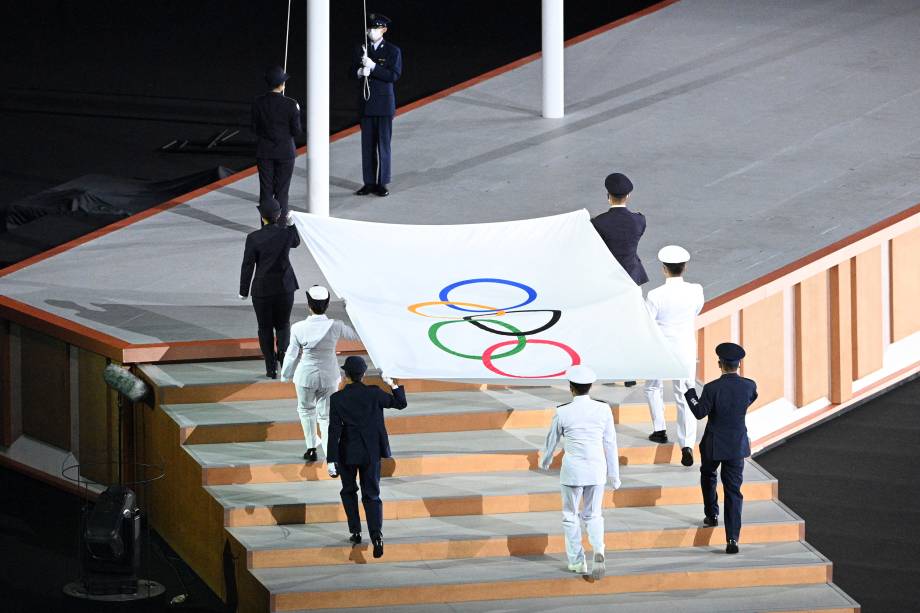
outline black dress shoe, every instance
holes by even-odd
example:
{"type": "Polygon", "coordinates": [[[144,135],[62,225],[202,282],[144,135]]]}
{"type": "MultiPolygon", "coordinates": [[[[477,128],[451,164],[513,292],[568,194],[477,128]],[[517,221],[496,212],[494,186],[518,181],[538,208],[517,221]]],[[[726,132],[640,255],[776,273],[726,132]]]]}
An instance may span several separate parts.
{"type": "Polygon", "coordinates": [[[740,551],[737,543],[735,539],[730,539],[727,541],[726,552],[728,554],[736,554],[740,551]]]}
{"type": "Polygon", "coordinates": [[[708,527],[714,527],[718,526],[719,520],[718,522],[718,517],[713,517],[705,516],[703,522],[703,524],[708,527]]]}
{"type": "Polygon", "coordinates": [[[317,452],[315,448],[309,448],[303,455],[304,460],[311,462],[317,462],[317,452]]]}
{"type": "Polygon", "coordinates": [[[353,194],[361,196],[368,195],[376,192],[376,186],[369,184],[365,184],[358,190],[353,194]]]}
{"type": "Polygon", "coordinates": [[[270,379],[277,379],[277,371],[275,370],[267,370],[266,373],[266,377],[270,379]]]}
{"type": "Polygon", "coordinates": [[[376,535],[371,537],[372,542],[373,546],[373,558],[379,558],[383,556],[384,550],[382,536],[380,535],[376,535]]]}
{"type": "Polygon", "coordinates": [[[631,387],[635,386],[637,382],[634,380],[630,380],[632,381],[625,381],[624,384],[625,387],[631,387]]]}
{"type": "Polygon", "coordinates": [[[385,197],[389,195],[389,191],[385,185],[379,185],[375,191],[375,194],[379,197],[385,197]]]}
{"type": "Polygon", "coordinates": [[[655,431],[649,435],[648,440],[656,443],[663,444],[667,443],[668,439],[666,431],[662,430],[660,431],[655,431]]]}
{"type": "Polygon", "coordinates": [[[686,467],[689,467],[693,465],[694,461],[692,449],[688,447],[685,447],[681,449],[682,453],[681,464],[686,467]]]}
{"type": "Polygon", "coordinates": [[[349,536],[349,541],[354,545],[360,544],[362,541],[362,537],[360,533],[352,533],[350,537],[349,536]]]}

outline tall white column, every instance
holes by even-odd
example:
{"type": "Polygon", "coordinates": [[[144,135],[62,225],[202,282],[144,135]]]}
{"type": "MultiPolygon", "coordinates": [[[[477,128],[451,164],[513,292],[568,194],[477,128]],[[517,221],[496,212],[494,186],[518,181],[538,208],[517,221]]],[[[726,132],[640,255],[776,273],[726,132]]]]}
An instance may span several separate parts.
{"type": "Polygon", "coordinates": [[[330,43],[330,0],[307,0],[307,58],[306,111],[307,151],[306,157],[307,167],[307,203],[309,212],[325,216],[329,216],[329,181],[330,177],[329,160],[329,95],[330,85],[329,81],[330,65],[329,53],[330,43]]]}
{"type": "Polygon", "coordinates": [[[560,118],[564,116],[564,37],[563,26],[564,0],[542,0],[542,77],[543,81],[542,102],[542,115],[546,118],[560,118]]]}

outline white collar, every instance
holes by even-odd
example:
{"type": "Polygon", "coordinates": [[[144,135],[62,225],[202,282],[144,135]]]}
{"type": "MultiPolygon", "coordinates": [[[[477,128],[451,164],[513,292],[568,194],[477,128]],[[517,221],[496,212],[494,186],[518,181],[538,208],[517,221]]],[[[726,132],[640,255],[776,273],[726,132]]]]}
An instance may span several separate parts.
{"type": "Polygon", "coordinates": [[[584,403],[589,401],[593,401],[589,394],[584,394],[586,395],[574,396],[572,402],[574,403],[578,402],[580,403],[584,403]]]}
{"type": "Polygon", "coordinates": [[[329,318],[324,314],[317,315],[315,314],[311,314],[305,319],[308,321],[321,321],[326,320],[329,318]]]}
{"type": "Polygon", "coordinates": [[[665,283],[667,284],[676,283],[683,283],[684,281],[682,277],[669,277],[665,279],[665,283]]]}
{"type": "Polygon", "coordinates": [[[376,50],[383,44],[384,40],[381,36],[381,39],[375,43],[371,41],[371,44],[374,50],[376,50]]]}
{"type": "Polygon", "coordinates": [[[608,206],[610,206],[610,208],[626,208],[627,205],[625,204],[613,204],[608,206]]]}

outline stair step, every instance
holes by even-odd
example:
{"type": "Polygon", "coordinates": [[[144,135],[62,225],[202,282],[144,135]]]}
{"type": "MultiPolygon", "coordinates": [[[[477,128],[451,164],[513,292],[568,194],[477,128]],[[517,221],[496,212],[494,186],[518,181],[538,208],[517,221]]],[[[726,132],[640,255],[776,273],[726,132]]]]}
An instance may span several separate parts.
{"type": "MultiPolygon", "coordinates": [[[[520,428],[547,428],[551,422],[555,406],[569,400],[568,391],[550,387],[539,388],[429,393],[409,393],[409,407],[403,411],[386,411],[386,423],[390,434],[402,434],[520,428]]],[[[292,399],[180,404],[165,404],[160,406],[180,427],[180,442],[190,444],[302,439],[303,435],[296,409],[296,401],[292,399]]],[[[632,388],[600,386],[594,397],[611,403],[615,422],[642,424],[650,430],[649,414],[643,393],[632,388]]],[[[666,406],[666,419],[673,421],[676,417],[676,409],[671,401],[666,406]]]]}
{"type": "MultiPolygon", "coordinates": [[[[539,451],[545,442],[546,429],[463,431],[462,432],[395,435],[390,438],[393,457],[381,460],[381,475],[398,477],[456,472],[460,470],[467,473],[498,472],[537,469],[539,451]]],[[[187,445],[184,449],[202,466],[202,483],[209,485],[294,481],[330,479],[324,462],[305,463],[302,456],[306,448],[302,440],[187,445]]],[[[646,432],[623,425],[617,429],[618,449],[621,466],[642,464],[679,462],[682,453],[677,443],[657,444],[649,441],[646,432]]],[[[560,448],[555,455],[553,467],[558,468],[563,454],[560,448]]]]}
{"type": "MultiPolygon", "coordinates": [[[[479,601],[445,604],[408,605],[393,607],[350,608],[348,613],[496,613],[557,613],[561,611],[602,611],[612,613],[660,613],[664,611],[679,613],[767,613],[792,612],[825,613],[859,613],[860,606],[834,584],[805,584],[801,585],[785,585],[780,591],[772,586],[723,589],[719,590],[691,590],[656,593],[633,593],[590,596],[570,596],[563,598],[531,598],[496,601],[479,601]]],[[[314,613],[328,613],[336,609],[309,609],[314,613]]]]}
{"type": "Polygon", "coordinates": [[[709,546],[610,552],[607,557],[607,577],[600,581],[590,581],[567,572],[564,554],[434,561],[395,562],[370,565],[355,565],[344,572],[335,567],[254,569],[249,572],[271,593],[271,611],[289,611],[307,608],[363,607],[458,602],[488,599],[503,600],[527,597],[556,597],[698,589],[708,590],[772,585],[777,586],[827,583],[832,567],[827,559],[804,542],[760,544],[745,544],[741,554],[732,556],[720,553],[721,549],[709,546]]]}
{"type": "MultiPolygon", "coordinates": [[[[558,473],[543,473],[536,470],[500,473],[452,474],[386,478],[381,483],[385,519],[393,519],[461,515],[474,515],[561,510],[558,473]]],[[[339,494],[341,485],[336,481],[327,480],[308,483],[262,483],[204,486],[224,509],[225,526],[242,526],[345,521],[339,494]]],[[[698,470],[677,465],[658,464],[625,467],[621,474],[623,487],[615,492],[608,490],[605,494],[604,507],[631,507],[701,503],[698,470]]],[[[746,501],[776,499],[777,483],[775,479],[755,463],[749,460],[745,464],[743,491],[746,501]]]]}
{"type": "MultiPolygon", "coordinates": [[[[337,564],[391,562],[481,557],[535,555],[564,552],[563,531],[559,512],[531,512],[523,513],[393,520],[385,523],[386,557],[377,561],[370,555],[366,531],[364,543],[354,548],[347,540],[349,533],[347,522],[285,526],[262,526],[229,528],[228,532],[248,551],[250,569],[337,564]]],[[[724,527],[708,528],[701,525],[703,514],[702,504],[610,509],[604,510],[607,551],[650,548],[681,547],[725,544],[724,527]]],[[[800,540],[804,535],[804,522],[778,501],[749,501],[744,508],[743,543],[755,543],[800,540]]]]}

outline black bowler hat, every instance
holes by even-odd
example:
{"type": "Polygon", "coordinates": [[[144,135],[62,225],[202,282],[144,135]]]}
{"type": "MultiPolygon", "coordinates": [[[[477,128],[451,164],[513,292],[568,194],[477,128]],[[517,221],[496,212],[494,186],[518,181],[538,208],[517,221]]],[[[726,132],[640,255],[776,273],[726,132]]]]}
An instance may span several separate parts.
{"type": "Polygon", "coordinates": [[[608,194],[618,197],[623,197],[629,194],[633,189],[633,184],[624,174],[618,173],[614,173],[607,176],[605,180],[605,184],[608,194]]]}
{"type": "Polygon", "coordinates": [[[271,88],[277,87],[289,79],[289,75],[279,66],[273,66],[267,70],[264,76],[267,84],[271,88]]]}
{"type": "Polygon", "coordinates": [[[273,196],[266,196],[260,200],[260,204],[257,207],[262,217],[272,222],[281,212],[281,207],[279,202],[273,196]]]}
{"type": "Polygon", "coordinates": [[[377,13],[372,13],[367,16],[367,28],[373,28],[388,27],[391,23],[390,19],[384,15],[377,13]]]}
{"type": "Polygon", "coordinates": [[[746,354],[745,350],[740,345],[730,342],[726,342],[718,345],[715,349],[717,355],[723,362],[738,362],[744,358],[746,354]]]}
{"type": "Polygon", "coordinates": [[[365,361],[362,357],[353,355],[346,358],[344,363],[341,368],[347,375],[361,376],[367,371],[367,365],[365,361]]]}

